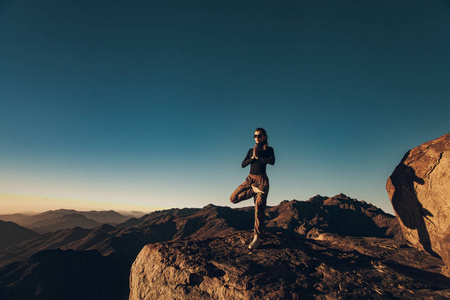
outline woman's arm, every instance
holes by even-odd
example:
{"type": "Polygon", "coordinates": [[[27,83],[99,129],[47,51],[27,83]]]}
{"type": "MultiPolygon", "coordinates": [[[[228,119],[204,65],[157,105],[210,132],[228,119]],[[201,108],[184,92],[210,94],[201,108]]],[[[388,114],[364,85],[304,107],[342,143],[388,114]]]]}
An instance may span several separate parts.
{"type": "Polygon", "coordinates": [[[243,161],[241,165],[243,169],[245,167],[254,161],[253,157],[252,159],[253,149],[250,149],[247,154],[243,161]]]}

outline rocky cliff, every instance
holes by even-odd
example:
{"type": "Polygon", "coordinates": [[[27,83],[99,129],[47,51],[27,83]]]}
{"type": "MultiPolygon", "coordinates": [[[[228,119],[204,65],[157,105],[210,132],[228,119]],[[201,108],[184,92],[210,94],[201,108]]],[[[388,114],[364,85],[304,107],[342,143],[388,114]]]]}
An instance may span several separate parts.
{"type": "Polygon", "coordinates": [[[446,262],[447,268],[443,271],[450,276],[450,147],[450,133],[439,138],[423,144],[407,152],[401,161],[387,181],[386,188],[406,239],[416,246],[425,250],[432,255],[442,258],[446,262]]]}
{"type": "Polygon", "coordinates": [[[131,268],[130,281],[130,300],[159,299],[450,299],[450,279],[439,273],[442,261],[394,239],[367,237],[347,237],[334,234],[320,234],[314,240],[294,235],[267,233],[260,249],[249,251],[247,245],[252,235],[251,231],[238,231],[223,237],[196,239],[185,239],[148,245],[143,248],[131,268]]]}
{"type": "MultiPolygon", "coordinates": [[[[192,216],[205,214],[200,211],[188,216],[194,223],[211,228],[226,228],[237,217],[240,222],[222,234],[218,231],[213,235],[196,234],[184,235],[172,241],[147,245],[140,252],[133,264],[130,275],[130,300],[143,299],[342,299],[448,299],[450,295],[450,279],[440,273],[443,261],[408,245],[401,234],[397,219],[372,205],[341,194],[330,198],[318,195],[306,201],[283,201],[278,206],[267,208],[267,230],[261,247],[250,252],[247,247],[252,235],[252,224],[244,221],[253,219],[250,208],[231,210],[208,206],[203,209],[217,212],[204,224],[192,216]]],[[[182,224],[190,223],[185,220],[182,224]]]]}

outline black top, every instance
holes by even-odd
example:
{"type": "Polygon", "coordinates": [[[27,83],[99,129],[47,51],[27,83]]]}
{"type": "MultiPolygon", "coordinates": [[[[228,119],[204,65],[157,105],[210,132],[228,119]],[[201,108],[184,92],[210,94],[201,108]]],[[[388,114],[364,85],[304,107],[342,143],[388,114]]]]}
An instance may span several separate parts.
{"type": "Polygon", "coordinates": [[[266,165],[269,164],[274,165],[275,161],[274,151],[272,147],[268,147],[264,151],[262,148],[258,147],[257,151],[258,155],[258,159],[251,159],[253,152],[253,147],[249,150],[245,158],[242,162],[242,166],[243,168],[250,164],[251,164],[250,171],[249,173],[253,175],[266,175],[266,165]]]}

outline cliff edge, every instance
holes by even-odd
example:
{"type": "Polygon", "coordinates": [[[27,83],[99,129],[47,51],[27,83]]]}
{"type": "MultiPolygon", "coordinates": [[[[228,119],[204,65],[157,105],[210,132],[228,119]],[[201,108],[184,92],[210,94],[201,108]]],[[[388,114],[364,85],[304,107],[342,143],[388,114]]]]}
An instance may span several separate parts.
{"type": "Polygon", "coordinates": [[[325,299],[345,297],[345,299],[386,299],[390,298],[413,299],[448,299],[450,295],[450,279],[438,273],[443,261],[420,250],[410,247],[402,241],[390,238],[362,237],[352,237],[329,233],[321,233],[314,239],[282,233],[266,233],[262,247],[250,252],[246,246],[252,235],[252,231],[238,231],[221,237],[194,239],[184,239],[148,245],[142,249],[132,266],[130,277],[130,300],[145,299],[325,299]]]}

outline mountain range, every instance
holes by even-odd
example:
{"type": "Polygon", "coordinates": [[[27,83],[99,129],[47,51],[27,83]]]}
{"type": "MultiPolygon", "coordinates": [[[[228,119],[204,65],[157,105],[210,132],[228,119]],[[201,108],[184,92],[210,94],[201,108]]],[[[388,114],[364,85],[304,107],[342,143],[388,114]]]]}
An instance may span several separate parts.
{"type": "MultiPolygon", "coordinates": [[[[130,268],[139,252],[147,245],[174,241],[187,245],[207,239],[222,240],[225,236],[248,237],[253,228],[254,216],[254,207],[237,208],[223,207],[210,204],[202,208],[188,208],[157,211],[139,218],[131,218],[115,225],[105,224],[91,229],[78,227],[46,233],[12,245],[0,252],[0,299],[126,299],[130,293],[129,280],[130,268]]],[[[317,195],[306,201],[282,201],[279,205],[266,208],[266,221],[267,235],[283,239],[318,240],[325,239],[329,236],[340,237],[339,243],[355,243],[355,239],[375,239],[382,240],[387,244],[396,242],[400,246],[403,241],[398,221],[395,217],[368,203],[341,194],[330,198],[317,195]]],[[[245,245],[237,244],[232,247],[240,247],[245,250],[245,245]]],[[[424,264],[417,268],[427,268],[424,264]]],[[[435,265],[440,263],[433,261],[435,265]]]]}
{"type": "Polygon", "coordinates": [[[26,214],[14,214],[0,215],[0,220],[13,222],[19,225],[30,229],[36,232],[41,233],[53,232],[61,229],[79,227],[91,229],[99,226],[102,224],[109,224],[114,225],[125,221],[134,217],[131,215],[124,215],[114,211],[80,211],[64,209],[54,210],[32,215],[26,214]]]}

